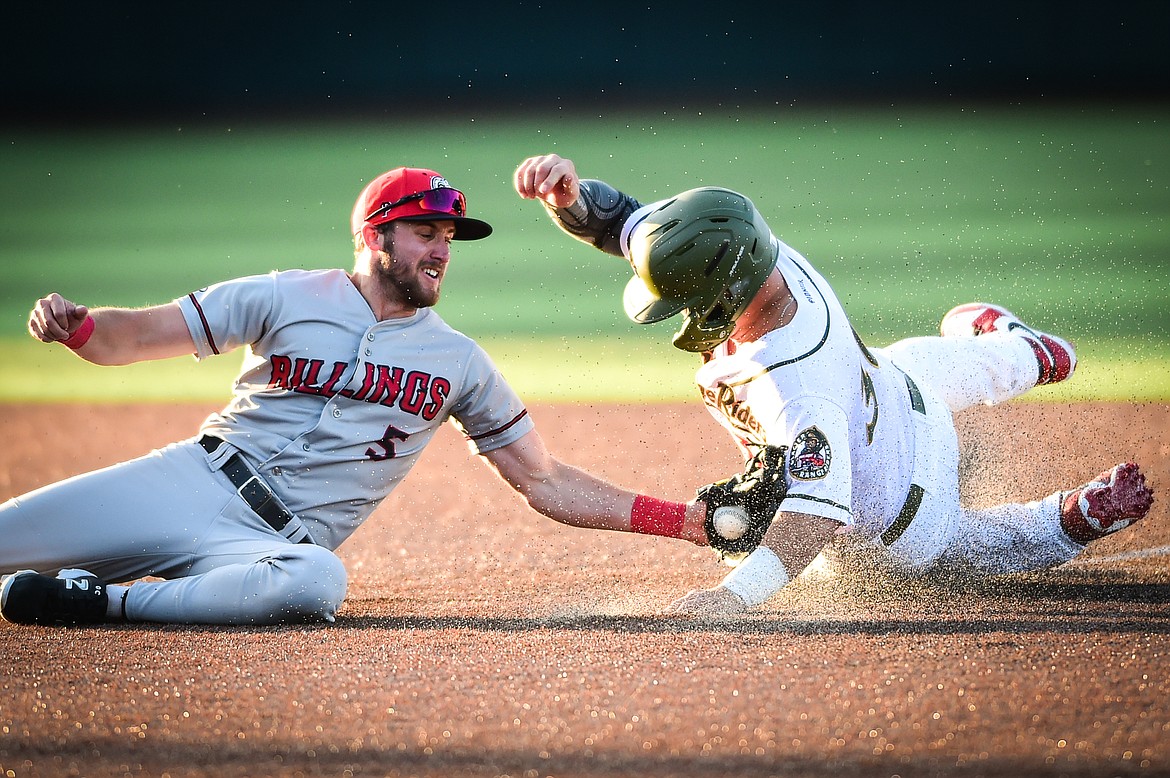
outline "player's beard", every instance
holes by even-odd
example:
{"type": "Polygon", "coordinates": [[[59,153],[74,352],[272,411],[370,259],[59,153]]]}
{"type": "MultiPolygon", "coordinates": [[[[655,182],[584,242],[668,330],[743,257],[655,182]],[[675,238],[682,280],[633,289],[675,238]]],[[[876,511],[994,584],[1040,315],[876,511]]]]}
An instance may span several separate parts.
{"type": "Polygon", "coordinates": [[[417,264],[409,268],[400,263],[396,262],[391,251],[383,255],[381,260],[376,265],[378,279],[388,297],[395,298],[414,308],[425,308],[434,306],[440,298],[441,277],[433,287],[425,286],[421,279],[423,267],[426,263],[417,264]]]}

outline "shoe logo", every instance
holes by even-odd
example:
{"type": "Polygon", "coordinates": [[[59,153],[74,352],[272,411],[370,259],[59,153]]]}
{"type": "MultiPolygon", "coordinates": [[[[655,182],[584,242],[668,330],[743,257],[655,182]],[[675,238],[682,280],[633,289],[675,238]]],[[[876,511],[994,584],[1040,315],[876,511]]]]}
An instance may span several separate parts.
{"type": "Polygon", "coordinates": [[[1105,517],[1100,518],[1087,514],[1086,519],[1087,523],[1102,534],[1107,534],[1130,526],[1133,520],[1126,518],[1112,519],[1105,517]]]}
{"type": "MultiPolygon", "coordinates": [[[[91,580],[83,578],[77,579],[65,578],[64,583],[66,589],[75,589],[84,592],[90,591],[91,585],[91,580]]],[[[98,595],[102,593],[102,588],[100,584],[93,585],[93,592],[98,595]]]]}

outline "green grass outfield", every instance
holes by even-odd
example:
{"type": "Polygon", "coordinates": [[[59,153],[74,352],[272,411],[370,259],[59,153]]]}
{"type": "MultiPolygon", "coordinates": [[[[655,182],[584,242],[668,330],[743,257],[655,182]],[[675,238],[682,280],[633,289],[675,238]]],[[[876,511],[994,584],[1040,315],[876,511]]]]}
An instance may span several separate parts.
{"type": "MultiPolygon", "coordinates": [[[[529,402],[662,402],[698,399],[691,376],[698,364],[693,354],[662,352],[658,344],[639,340],[504,338],[492,337],[482,341],[513,385],[529,402]]],[[[214,357],[201,364],[188,357],[115,369],[96,367],[75,358],[62,347],[47,348],[30,340],[8,344],[0,371],[0,383],[5,389],[2,401],[65,402],[108,402],[227,401],[240,359],[231,355],[214,357]]],[[[1138,346],[1119,340],[1107,342],[1093,341],[1091,347],[1079,349],[1081,363],[1074,380],[1056,386],[1039,388],[1022,398],[1029,401],[1109,401],[1164,402],[1169,396],[1165,378],[1170,365],[1165,358],[1144,360],[1130,358],[1138,346]]]]}
{"type": "Polygon", "coordinates": [[[458,244],[438,310],[451,324],[482,341],[529,401],[671,400],[691,397],[695,358],[668,346],[674,323],[641,327],[627,321],[619,308],[625,266],[554,231],[537,204],[520,201],[511,190],[511,170],[528,154],[555,151],[575,159],[583,175],[601,177],[647,201],[694,185],[719,184],[748,193],[780,236],[808,256],[832,281],[860,333],[872,345],[934,331],[941,314],[955,303],[988,298],[1077,343],[1082,362],[1075,381],[1032,393],[1033,399],[1167,401],[1170,394],[1170,108],[1102,105],[1045,109],[954,106],[932,108],[692,110],[433,117],[412,122],[256,123],[67,131],[0,130],[0,402],[218,400],[226,397],[238,357],[218,357],[200,365],[189,359],[120,368],[98,368],[28,339],[23,324],[34,299],[51,290],[91,305],[143,305],[168,300],[221,279],[276,269],[351,266],[348,212],[362,183],[398,163],[434,167],[467,193],[472,213],[493,223],[497,233],[486,241],[458,244]]]}

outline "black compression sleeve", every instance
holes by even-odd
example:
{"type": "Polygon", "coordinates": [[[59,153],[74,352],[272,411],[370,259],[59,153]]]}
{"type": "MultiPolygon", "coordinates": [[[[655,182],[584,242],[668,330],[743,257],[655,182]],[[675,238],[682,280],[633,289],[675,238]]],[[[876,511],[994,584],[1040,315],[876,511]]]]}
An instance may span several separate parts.
{"type": "Polygon", "coordinates": [[[580,183],[580,197],[575,204],[566,208],[554,208],[545,204],[555,223],[570,235],[607,253],[621,257],[620,234],[626,219],[641,206],[639,202],[602,181],[593,179],[582,179],[580,183]]]}

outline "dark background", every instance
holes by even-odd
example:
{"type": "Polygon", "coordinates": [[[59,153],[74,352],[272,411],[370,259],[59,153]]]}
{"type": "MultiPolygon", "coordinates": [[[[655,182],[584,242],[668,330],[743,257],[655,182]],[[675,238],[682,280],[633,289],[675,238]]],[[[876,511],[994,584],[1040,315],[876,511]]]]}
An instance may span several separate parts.
{"type": "Polygon", "coordinates": [[[251,116],[403,118],[423,112],[589,108],[632,104],[690,108],[847,102],[866,103],[971,101],[1034,103],[1097,100],[1163,100],[1170,77],[1170,2],[797,3],[711,2],[549,3],[378,3],[332,2],[18,4],[4,12],[0,43],[6,123],[71,124],[154,119],[210,120],[251,116]]]}

